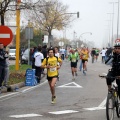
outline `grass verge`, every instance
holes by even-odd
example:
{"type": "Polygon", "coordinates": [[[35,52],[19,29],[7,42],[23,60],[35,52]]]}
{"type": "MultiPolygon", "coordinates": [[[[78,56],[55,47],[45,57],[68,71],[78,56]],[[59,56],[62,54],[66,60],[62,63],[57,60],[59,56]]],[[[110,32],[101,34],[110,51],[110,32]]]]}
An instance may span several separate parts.
{"type": "Polygon", "coordinates": [[[25,64],[21,65],[20,66],[19,70],[16,71],[15,69],[15,65],[11,65],[9,66],[10,72],[8,84],[10,85],[15,84],[22,82],[26,81],[25,80],[25,74],[27,69],[32,67],[29,65],[23,65],[25,64]]]}

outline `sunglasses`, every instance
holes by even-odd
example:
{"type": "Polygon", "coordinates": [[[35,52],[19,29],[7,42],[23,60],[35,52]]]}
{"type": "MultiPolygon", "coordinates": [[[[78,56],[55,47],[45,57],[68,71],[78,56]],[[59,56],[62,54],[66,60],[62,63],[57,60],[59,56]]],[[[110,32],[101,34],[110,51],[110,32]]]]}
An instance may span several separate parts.
{"type": "Polygon", "coordinates": [[[114,48],[116,49],[120,49],[120,47],[118,48],[114,48]]]}

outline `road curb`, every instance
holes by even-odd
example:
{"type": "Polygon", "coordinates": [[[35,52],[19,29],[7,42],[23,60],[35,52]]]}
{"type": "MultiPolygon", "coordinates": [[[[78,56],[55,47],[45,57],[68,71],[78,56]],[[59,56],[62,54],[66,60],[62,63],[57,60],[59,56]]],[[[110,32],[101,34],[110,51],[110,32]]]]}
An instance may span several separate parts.
{"type": "MultiPolygon", "coordinates": [[[[17,91],[15,90],[23,87],[25,87],[25,82],[19,82],[21,83],[14,84],[7,87],[5,87],[0,91],[3,93],[17,91]]],[[[45,76],[44,74],[41,78],[41,81],[45,76]]]]}

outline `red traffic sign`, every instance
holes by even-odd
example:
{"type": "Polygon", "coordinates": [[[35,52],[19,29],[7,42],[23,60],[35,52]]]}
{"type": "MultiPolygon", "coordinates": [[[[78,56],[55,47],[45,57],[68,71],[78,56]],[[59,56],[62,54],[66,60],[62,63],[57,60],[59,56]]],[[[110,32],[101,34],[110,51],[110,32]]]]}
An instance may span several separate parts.
{"type": "Polygon", "coordinates": [[[116,43],[120,42],[120,39],[116,39],[115,42],[116,43]]]}
{"type": "Polygon", "coordinates": [[[12,31],[9,27],[5,26],[0,26],[0,43],[1,43],[5,44],[3,45],[6,46],[11,43],[12,39],[13,39],[13,35],[12,31]]]}

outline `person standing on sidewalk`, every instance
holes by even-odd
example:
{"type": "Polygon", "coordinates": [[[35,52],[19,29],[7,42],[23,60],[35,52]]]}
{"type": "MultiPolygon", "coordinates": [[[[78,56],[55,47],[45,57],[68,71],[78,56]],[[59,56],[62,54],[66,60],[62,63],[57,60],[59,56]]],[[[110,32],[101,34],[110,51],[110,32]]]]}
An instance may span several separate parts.
{"type": "Polygon", "coordinates": [[[58,69],[60,69],[60,65],[58,65],[58,61],[61,65],[62,64],[62,60],[60,58],[56,57],[55,56],[55,52],[53,48],[49,48],[51,49],[48,49],[48,56],[50,57],[45,58],[42,63],[42,67],[41,65],[42,68],[47,68],[47,78],[50,88],[52,96],[52,103],[51,101],[52,104],[56,103],[55,87],[55,84],[57,80],[58,76],[58,69]]]}
{"type": "MultiPolygon", "coordinates": [[[[9,64],[9,58],[6,58],[5,71],[5,75],[3,83],[3,86],[7,87],[8,86],[9,74],[9,66],[10,62],[9,64]]],[[[6,51],[7,56],[8,55],[8,51],[6,51]]]]}
{"type": "Polygon", "coordinates": [[[35,74],[37,77],[37,82],[40,83],[41,77],[42,68],[41,67],[42,60],[44,59],[43,54],[41,52],[42,48],[41,50],[41,47],[38,47],[38,49],[36,53],[34,54],[35,64],[35,70],[36,70],[35,74]]]}
{"type": "Polygon", "coordinates": [[[8,58],[8,56],[4,50],[3,51],[4,47],[4,46],[1,42],[0,45],[0,93],[1,91],[2,84],[5,76],[5,68],[6,62],[6,58],[8,58]]]}
{"type": "Polygon", "coordinates": [[[77,77],[77,62],[79,58],[78,54],[74,52],[76,51],[74,50],[72,50],[70,56],[69,54],[69,59],[71,62],[71,68],[72,76],[73,78],[71,79],[75,80],[75,74],[77,77]]]}

